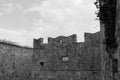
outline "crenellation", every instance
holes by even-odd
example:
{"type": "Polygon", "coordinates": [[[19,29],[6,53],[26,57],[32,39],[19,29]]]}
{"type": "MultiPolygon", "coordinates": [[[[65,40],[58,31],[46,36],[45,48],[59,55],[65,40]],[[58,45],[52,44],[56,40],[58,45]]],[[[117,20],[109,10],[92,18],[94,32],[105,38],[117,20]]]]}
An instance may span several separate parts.
{"type": "Polygon", "coordinates": [[[38,38],[40,39],[34,39],[33,42],[33,44],[34,42],[33,47],[37,49],[38,47],[38,49],[42,47],[43,43],[43,38],[38,38]]]}
{"type": "MultiPolygon", "coordinates": [[[[66,79],[69,80],[71,78],[72,80],[72,76],[68,76],[70,77],[67,79],[67,77],[68,73],[86,71],[96,71],[100,72],[101,70],[101,66],[100,49],[100,32],[94,34],[90,34],[85,38],[90,42],[77,42],[77,36],[74,34],[70,36],[66,37],[67,36],[59,36],[55,38],[48,37],[48,44],[44,45],[47,47],[43,49],[37,49],[33,48],[34,53],[37,57],[33,58],[36,59],[36,62],[34,66],[37,66],[39,68],[40,72],[46,71],[46,75],[49,72],[56,71],[54,72],[60,72],[64,74],[64,77],[64,79],[66,75],[66,79]],[[46,65],[38,65],[41,62],[45,64],[46,65]],[[36,64],[37,62],[38,64],[36,64]],[[67,75],[66,73],[67,71],[67,75]]],[[[54,75],[56,75],[55,79],[59,80],[59,76],[63,76],[63,75],[57,73],[54,75]]],[[[76,75],[74,73],[73,79],[74,79],[76,75]]],[[[39,73],[39,76],[43,74],[39,73]]],[[[37,68],[34,69],[34,73],[36,69],[37,68]]],[[[98,76],[101,77],[101,75],[98,76]]],[[[51,74],[47,75],[48,76],[51,74]]],[[[88,78],[87,76],[86,79],[88,78]]],[[[35,72],[34,74],[36,74],[35,72]]],[[[43,77],[45,77],[44,75],[43,77]]]]}
{"type": "MultiPolygon", "coordinates": [[[[90,34],[90,39],[88,35],[86,38],[87,38],[89,42],[77,42],[77,38],[76,34],[75,34],[68,36],[59,36],[55,38],[48,37],[48,41],[49,39],[48,43],[43,43],[43,38],[35,39],[33,41],[33,49],[26,48],[13,46],[11,45],[4,44],[0,44],[0,55],[3,57],[0,57],[1,60],[0,65],[5,64],[7,63],[8,64],[6,68],[3,68],[6,66],[4,65],[3,65],[4,67],[0,67],[0,72],[1,76],[3,74],[9,75],[9,76],[19,80],[36,80],[40,79],[47,80],[53,79],[54,80],[75,80],[84,79],[93,80],[91,79],[101,80],[101,74],[100,76],[101,68],[101,63],[100,52],[101,54],[100,47],[100,32],[94,34],[90,34]],[[1,72],[2,69],[7,70],[7,74],[1,72]],[[93,73],[95,74],[95,79],[93,74],[93,73]]],[[[0,79],[5,80],[1,78],[0,76],[0,78],[0,79]]]]}
{"type": "Polygon", "coordinates": [[[98,18],[100,21],[100,31],[95,33],[89,33],[85,32],[84,37],[85,42],[77,42],[77,35],[75,34],[68,36],[59,36],[54,38],[50,37],[48,37],[48,43],[44,43],[43,38],[33,39],[33,48],[17,45],[16,43],[9,41],[1,40],[0,43],[0,80],[120,80],[120,0],[96,0],[95,4],[98,9],[98,13],[96,13],[98,18]]]}

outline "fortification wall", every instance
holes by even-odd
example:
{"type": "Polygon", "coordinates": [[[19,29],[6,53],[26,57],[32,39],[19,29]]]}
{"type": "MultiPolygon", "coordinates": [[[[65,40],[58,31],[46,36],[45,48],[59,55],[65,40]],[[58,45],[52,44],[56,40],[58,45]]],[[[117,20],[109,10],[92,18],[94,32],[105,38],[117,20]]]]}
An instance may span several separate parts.
{"type": "MultiPolygon", "coordinates": [[[[98,16],[100,20],[101,30],[102,33],[101,38],[102,38],[101,41],[101,49],[102,53],[101,51],[102,61],[102,68],[103,80],[119,80],[120,78],[118,79],[115,78],[116,74],[118,74],[118,67],[119,61],[118,57],[119,52],[118,52],[117,51],[118,46],[119,44],[119,40],[118,42],[119,38],[118,39],[119,28],[115,26],[117,26],[120,24],[118,24],[119,20],[118,21],[119,17],[119,14],[118,16],[119,10],[119,0],[96,0],[98,1],[98,5],[99,11],[98,16]]],[[[119,48],[118,50],[119,51],[119,48]]]]}
{"type": "Polygon", "coordinates": [[[42,38],[38,39],[34,39],[34,48],[23,47],[16,45],[12,44],[2,43],[0,41],[0,80],[41,80],[39,79],[46,80],[90,80],[101,80],[101,68],[100,41],[100,33],[98,32],[99,33],[91,34],[85,33],[85,42],[81,43],[79,43],[78,44],[76,35],[72,35],[67,37],[63,36],[60,36],[56,38],[48,38],[48,44],[44,44],[42,38]]]}
{"type": "Polygon", "coordinates": [[[16,45],[4,43],[0,42],[0,80],[30,80],[31,78],[30,79],[31,73],[31,69],[32,71],[31,67],[32,63],[33,52],[32,48],[23,47],[16,45]]]}
{"type": "Polygon", "coordinates": [[[35,45],[34,50],[34,63],[33,74],[35,79],[51,80],[51,79],[56,80],[101,80],[101,67],[100,42],[100,33],[97,33],[93,34],[87,34],[86,39],[84,43],[77,43],[76,38],[77,38],[76,35],[72,35],[67,37],[63,36],[62,36],[55,38],[48,38],[48,44],[44,44],[42,41],[44,40],[41,38],[37,40],[34,40],[34,43],[41,43],[39,44],[33,44],[35,45]]]}

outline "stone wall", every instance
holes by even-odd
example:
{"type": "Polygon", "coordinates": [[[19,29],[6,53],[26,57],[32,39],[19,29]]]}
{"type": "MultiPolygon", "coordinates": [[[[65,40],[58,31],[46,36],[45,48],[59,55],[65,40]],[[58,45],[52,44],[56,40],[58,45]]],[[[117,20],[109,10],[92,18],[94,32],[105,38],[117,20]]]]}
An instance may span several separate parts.
{"type": "Polygon", "coordinates": [[[120,78],[120,0],[115,1],[117,2],[116,7],[116,27],[115,25],[116,30],[115,34],[116,38],[117,48],[116,52],[115,57],[117,60],[116,64],[117,62],[117,65],[115,69],[118,70],[114,73],[116,73],[116,80],[119,80],[120,78]]]}
{"type": "Polygon", "coordinates": [[[23,47],[16,45],[6,43],[2,42],[0,42],[0,80],[30,80],[31,72],[32,69],[31,68],[32,62],[33,52],[32,48],[23,47]]]}
{"type": "Polygon", "coordinates": [[[118,57],[117,57],[119,53],[118,51],[117,53],[118,44],[119,46],[118,36],[119,28],[115,26],[118,26],[118,21],[119,23],[118,18],[119,18],[118,14],[119,6],[119,0],[96,0],[100,3],[97,4],[99,4],[98,9],[99,7],[99,13],[98,13],[100,21],[101,33],[102,31],[101,39],[102,37],[101,42],[101,49],[102,53],[101,51],[102,63],[102,68],[103,80],[116,80],[115,76],[116,74],[117,72],[118,74],[118,57]]]}
{"type": "Polygon", "coordinates": [[[102,80],[101,73],[101,68],[100,41],[100,32],[98,32],[93,34],[87,33],[85,33],[85,42],[82,42],[78,43],[77,41],[77,37],[75,34],[67,37],[63,36],[60,36],[56,38],[53,38],[49,37],[48,40],[48,44],[43,43],[43,39],[42,38],[38,39],[34,39],[34,48],[22,47],[17,45],[0,42],[0,80],[102,80]]]}
{"type": "Polygon", "coordinates": [[[63,36],[60,36],[56,38],[48,38],[48,44],[44,44],[42,38],[38,39],[34,39],[34,48],[33,53],[34,55],[33,60],[34,62],[33,71],[32,75],[34,76],[33,79],[38,80],[40,79],[45,80],[95,80],[102,80],[101,73],[101,63],[100,40],[100,32],[96,32],[98,33],[92,34],[85,33],[85,42],[83,43],[78,43],[77,41],[77,37],[76,35],[72,35],[67,37],[63,36]],[[49,79],[50,78],[52,79],[49,79]]]}

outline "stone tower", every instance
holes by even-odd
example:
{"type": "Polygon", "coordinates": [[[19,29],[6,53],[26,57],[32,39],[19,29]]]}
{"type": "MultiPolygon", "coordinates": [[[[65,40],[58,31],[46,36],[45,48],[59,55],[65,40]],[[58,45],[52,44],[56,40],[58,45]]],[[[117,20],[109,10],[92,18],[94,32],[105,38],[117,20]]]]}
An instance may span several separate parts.
{"type": "Polygon", "coordinates": [[[59,36],[55,38],[51,38],[51,37],[48,38],[48,42],[47,44],[43,43],[43,39],[42,38],[38,39],[34,39],[33,57],[33,69],[32,73],[33,77],[33,80],[100,80],[102,79],[101,74],[101,68],[100,45],[100,32],[98,32],[94,34],[86,33],[85,34],[85,42],[81,43],[78,43],[77,40],[77,36],[74,34],[70,36],[67,37],[63,36],[59,36]]]}
{"type": "Polygon", "coordinates": [[[96,0],[99,2],[97,6],[99,9],[99,11],[98,16],[100,20],[101,34],[101,49],[102,53],[101,51],[102,68],[102,72],[103,78],[102,80],[120,80],[119,75],[120,57],[119,59],[120,50],[119,47],[120,47],[119,45],[120,41],[119,36],[120,38],[120,30],[119,21],[120,17],[119,19],[120,13],[120,0],[96,0]]]}

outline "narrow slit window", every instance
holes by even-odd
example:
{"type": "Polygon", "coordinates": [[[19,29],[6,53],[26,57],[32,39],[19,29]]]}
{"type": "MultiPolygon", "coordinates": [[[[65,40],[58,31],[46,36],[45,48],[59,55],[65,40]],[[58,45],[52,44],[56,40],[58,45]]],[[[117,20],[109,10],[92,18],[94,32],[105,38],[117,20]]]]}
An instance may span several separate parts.
{"type": "Polygon", "coordinates": [[[112,68],[113,66],[113,72],[116,73],[118,72],[118,60],[117,59],[114,59],[112,60],[113,64],[112,68]]]}
{"type": "Polygon", "coordinates": [[[62,44],[62,40],[60,40],[60,44],[62,44]]]}

